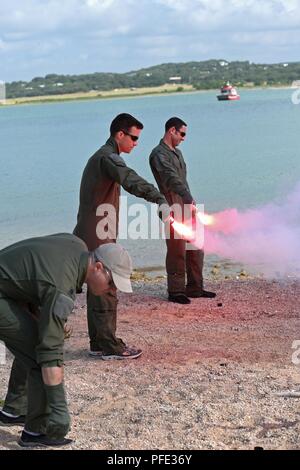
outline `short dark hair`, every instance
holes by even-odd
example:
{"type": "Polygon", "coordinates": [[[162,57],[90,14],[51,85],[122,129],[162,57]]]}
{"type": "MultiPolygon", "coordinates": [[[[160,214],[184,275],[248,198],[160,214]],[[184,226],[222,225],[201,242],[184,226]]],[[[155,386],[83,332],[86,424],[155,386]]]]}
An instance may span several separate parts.
{"type": "Polygon", "coordinates": [[[178,130],[183,126],[187,126],[187,124],[181,119],[177,117],[171,117],[165,124],[165,131],[167,132],[170,128],[175,127],[176,130],[178,130]]]}
{"type": "Polygon", "coordinates": [[[128,132],[132,126],[136,127],[139,129],[143,129],[143,124],[134,117],[131,115],[126,113],[122,113],[122,114],[117,115],[113,120],[110,127],[110,132],[111,136],[113,136],[119,131],[123,130],[128,132]]]}

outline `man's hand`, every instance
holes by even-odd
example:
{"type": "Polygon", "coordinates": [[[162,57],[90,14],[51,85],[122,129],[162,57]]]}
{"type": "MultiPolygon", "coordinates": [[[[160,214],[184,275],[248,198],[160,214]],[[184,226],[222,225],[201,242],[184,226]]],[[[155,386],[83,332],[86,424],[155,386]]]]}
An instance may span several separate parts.
{"type": "Polygon", "coordinates": [[[193,203],[191,205],[191,213],[193,218],[196,217],[198,210],[196,206],[196,202],[194,200],[193,203]]]}
{"type": "Polygon", "coordinates": [[[172,214],[170,210],[170,208],[168,204],[165,203],[158,206],[158,215],[160,219],[161,219],[163,223],[167,223],[167,222],[171,221],[172,214]]]}
{"type": "Polygon", "coordinates": [[[189,221],[191,220],[194,222],[196,218],[198,210],[194,201],[193,203],[184,205],[184,219],[185,221],[189,221]]]}
{"type": "Polygon", "coordinates": [[[185,204],[194,204],[194,200],[191,194],[187,191],[186,192],[186,193],[181,196],[182,198],[182,202],[185,204]]]}

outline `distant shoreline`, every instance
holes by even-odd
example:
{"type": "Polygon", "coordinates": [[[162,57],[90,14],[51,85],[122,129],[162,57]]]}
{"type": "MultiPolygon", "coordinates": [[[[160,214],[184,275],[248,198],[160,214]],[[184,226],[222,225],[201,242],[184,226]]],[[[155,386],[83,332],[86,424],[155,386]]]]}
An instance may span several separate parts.
{"type": "MultiPolygon", "coordinates": [[[[191,85],[181,84],[183,85],[169,85],[167,84],[162,86],[142,88],[120,89],[100,92],[96,91],[55,95],[35,96],[31,97],[13,98],[8,98],[2,105],[0,102],[0,108],[4,107],[28,104],[38,104],[53,103],[75,101],[83,101],[119,98],[142,97],[156,95],[191,93],[217,92],[217,89],[212,89],[198,90],[191,85]]],[[[252,86],[254,87],[241,87],[242,90],[275,89],[290,89],[290,86],[274,86],[258,87],[252,86]]]]}
{"type": "Polygon", "coordinates": [[[85,100],[96,100],[118,98],[116,99],[132,97],[157,95],[192,92],[198,91],[191,85],[167,85],[162,86],[142,88],[119,89],[100,92],[96,91],[55,95],[36,96],[32,97],[12,98],[6,100],[2,106],[4,107],[25,104],[38,104],[85,100]]]}

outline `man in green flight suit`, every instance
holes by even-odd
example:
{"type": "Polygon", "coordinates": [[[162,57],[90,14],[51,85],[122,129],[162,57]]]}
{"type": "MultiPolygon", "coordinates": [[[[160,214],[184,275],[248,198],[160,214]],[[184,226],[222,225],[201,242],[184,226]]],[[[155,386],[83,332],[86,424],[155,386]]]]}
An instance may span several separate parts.
{"type": "MultiPolygon", "coordinates": [[[[120,155],[122,153],[130,153],[138,143],[143,124],[131,115],[124,113],[115,117],[110,126],[110,137],[105,144],[89,159],[83,173],[80,190],[80,202],[76,226],[73,233],[81,238],[87,245],[90,251],[108,242],[115,242],[118,235],[120,186],[130,193],[136,196],[157,204],[162,208],[161,219],[166,220],[169,214],[168,205],[165,198],[156,188],[141,177],[127,165],[120,155]]],[[[88,326],[90,341],[90,355],[104,360],[115,359],[133,359],[138,357],[142,354],[141,350],[126,346],[122,339],[116,337],[117,305],[117,298],[115,292],[110,292],[101,296],[95,296],[88,290],[87,299],[87,308],[88,326]]]]}
{"type": "Polygon", "coordinates": [[[118,244],[112,243],[104,245],[90,253],[82,240],[71,234],[57,234],[21,241],[0,251],[0,338],[15,357],[11,373],[8,392],[3,409],[0,413],[0,424],[7,425],[25,424],[19,443],[22,447],[45,446],[62,446],[73,442],[65,437],[70,427],[70,420],[65,395],[63,381],[64,372],[63,359],[64,328],[68,317],[73,308],[76,295],[84,283],[95,296],[119,289],[125,292],[132,292],[130,280],[132,269],[131,259],[126,251],[118,244]]]}
{"type": "MultiPolygon", "coordinates": [[[[165,196],[169,205],[180,209],[180,222],[186,222],[185,217],[186,214],[191,214],[195,222],[196,210],[196,204],[191,194],[187,179],[187,174],[186,165],[182,154],[178,147],[185,139],[187,130],[187,124],[181,119],[177,117],[172,117],[165,123],[165,133],[159,144],[152,151],[149,158],[151,169],[161,193],[165,196]]],[[[170,236],[166,238],[167,249],[166,264],[169,301],[182,304],[190,304],[190,298],[214,298],[216,294],[203,289],[203,266],[204,254],[203,250],[195,249],[182,238],[178,237],[170,226],[170,236]]]]}

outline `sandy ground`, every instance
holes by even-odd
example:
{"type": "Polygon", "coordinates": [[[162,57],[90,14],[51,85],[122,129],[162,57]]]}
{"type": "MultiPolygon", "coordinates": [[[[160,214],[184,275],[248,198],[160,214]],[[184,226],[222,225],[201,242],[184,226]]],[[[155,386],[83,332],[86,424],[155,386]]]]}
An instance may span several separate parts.
{"type": "MultiPolygon", "coordinates": [[[[255,279],[212,280],[205,286],[218,291],[217,299],[193,299],[191,305],[179,306],[166,301],[166,280],[135,281],[133,295],[120,295],[118,333],[128,344],[143,348],[143,354],[139,359],[128,361],[104,361],[87,357],[88,341],[85,311],[85,298],[83,294],[78,297],[76,310],[71,319],[73,334],[66,342],[66,386],[72,418],[72,428],[68,436],[75,440],[69,449],[161,449],[252,449],[257,446],[267,449],[300,449],[300,398],[295,396],[300,390],[300,352],[292,348],[293,341],[300,340],[300,319],[299,314],[300,282],[291,279],[284,282],[255,279]],[[292,396],[278,396],[287,392],[292,396]]],[[[16,443],[21,428],[3,426],[0,430],[0,449],[20,449],[16,443]]],[[[0,367],[0,398],[4,399],[11,357],[6,365],[0,367]]]]}

